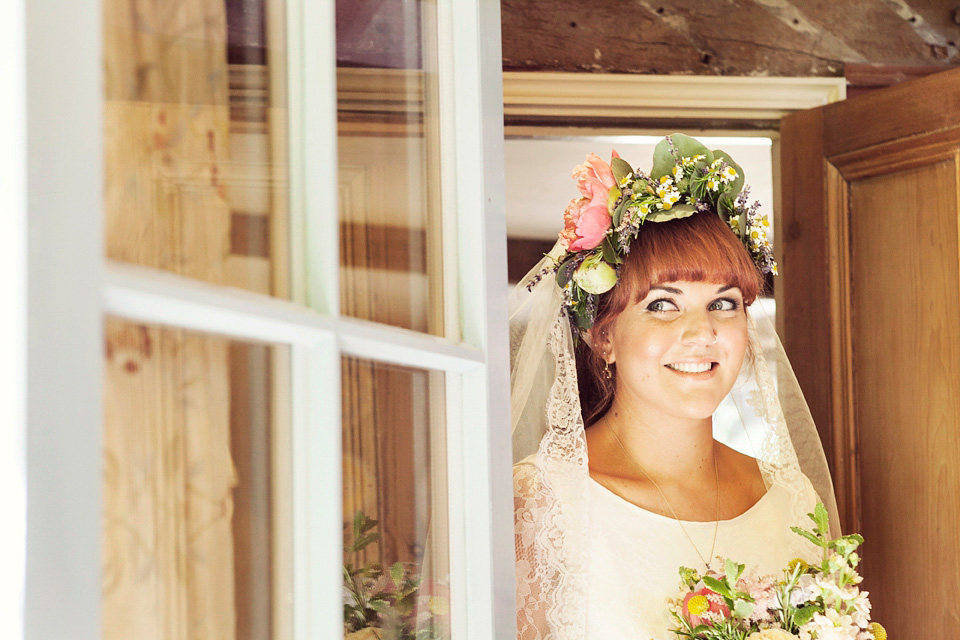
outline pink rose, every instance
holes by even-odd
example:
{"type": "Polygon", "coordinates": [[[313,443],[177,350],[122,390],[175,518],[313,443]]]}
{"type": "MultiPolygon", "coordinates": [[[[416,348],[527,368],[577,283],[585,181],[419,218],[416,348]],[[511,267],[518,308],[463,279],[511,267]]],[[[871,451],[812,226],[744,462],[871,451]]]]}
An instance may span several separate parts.
{"type": "MultiPolygon", "coordinates": [[[[593,197],[595,191],[602,191],[605,200],[608,190],[616,184],[611,166],[594,153],[587,154],[586,164],[576,166],[573,170],[572,175],[577,180],[579,189],[582,195],[589,198],[593,197]]],[[[614,150],[611,158],[620,157],[614,150]]]]}
{"type": "MultiPolygon", "coordinates": [[[[559,235],[569,252],[596,248],[602,241],[612,222],[608,204],[611,188],[617,186],[610,165],[602,160],[594,153],[587,155],[587,164],[574,167],[573,176],[577,181],[582,197],[571,201],[564,214],[565,228],[559,235]]],[[[614,151],[612,157],[619,157],[614,151]]]]}
{"type": "Polygon", "coordinates": [[[689,592],[684,596],[682,611],[684,618],[693,626],[730,617],[730,612],[721,595],[705,587],[696,591],[689,592]]]}

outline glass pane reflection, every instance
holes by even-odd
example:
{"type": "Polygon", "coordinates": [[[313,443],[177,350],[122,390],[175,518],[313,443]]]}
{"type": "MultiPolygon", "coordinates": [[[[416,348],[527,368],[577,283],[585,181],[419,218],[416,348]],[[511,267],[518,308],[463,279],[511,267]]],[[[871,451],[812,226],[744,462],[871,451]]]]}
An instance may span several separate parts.
{"type": "Polygon", "coordinates": [[[444,420],[444,373],[390,365],[353,358],[342,359],[343,380],[344,636],[356,640],[378,637],[418,640],[449,637],[449,597],[444,420]]]}
{"type": "Polygon", "coordinates": [[[288,352],[286,348],[238,342],[216,336],[109,319],[105,337],[102,636],[105,640],[214,638],[232,640],[261,640],[290,637],[291,555],[289,453],[283,378],[288,352]]]}
{"type": "Polygon", "coordinates": [[[435,47],[435,3],[427,1],[387,0],[373,4],[337,0],[339,198],[342,314],[434,334],[443,334],[441,236],[437,66],[435,47]]]}
{"type": "Polygon", "coordinates": [[[288,236],[285,83],[285,52],[282,45],[284,2],[221,0],[135,2],[104,0],[104,114],[106,254],[111,259],[166,270],[193,278],[279,296],[288,297],[288,236]]]}

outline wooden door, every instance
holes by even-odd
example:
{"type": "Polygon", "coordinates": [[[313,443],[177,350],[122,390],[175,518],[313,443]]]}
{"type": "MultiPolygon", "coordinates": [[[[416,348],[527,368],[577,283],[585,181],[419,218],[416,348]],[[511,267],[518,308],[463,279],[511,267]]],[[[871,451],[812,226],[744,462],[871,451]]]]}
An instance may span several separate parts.
{"type": "Polygon", "coordinates": [[[786,117],[782,124],[782,190],[780,307],[784,317],[784,342],[819,427],[834,476],[844,531],[858,530],[865,536],[862,571],[878,619],[894,638],[955,637],[960,616],[960,528],[960,254],[957,249],[960,206],[960,70],[953,70],[786,117]]]}

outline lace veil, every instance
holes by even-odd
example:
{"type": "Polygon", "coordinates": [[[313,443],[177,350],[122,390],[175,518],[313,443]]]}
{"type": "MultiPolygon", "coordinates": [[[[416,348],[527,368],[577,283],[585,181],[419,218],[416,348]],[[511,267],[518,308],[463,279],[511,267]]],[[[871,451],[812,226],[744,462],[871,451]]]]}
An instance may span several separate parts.
{"type": "MultiPolygon", "coordinates": [[[[577,380],[574,344],[561,293],[552,275],[544,276],[529,292],[524,285],[549,264],[546,256],[514,290],[510,302],[512,411],[518,592],[517,599],[519,638],[583,640],[587,597],[588,458],[577,380]]],[[[830,513],[832,534],[839,535],[838,517],[830,475],[816,428],[777,335],[768,319],[757,319],[748,311],[749,341],[748,354],[734,388],[714,416],[714,438],[757,459],[767,488],[777,484],[789,490],[792,524],[806,527],[808,508],[805,474],[830,513]],[[733,428],[720,430],[720,422],[736,424],[733,428]],[[719,420],[721,413],[733,420],[719,420]]],[[[799,557],[802,539],[797,535],[799,557]]]]}

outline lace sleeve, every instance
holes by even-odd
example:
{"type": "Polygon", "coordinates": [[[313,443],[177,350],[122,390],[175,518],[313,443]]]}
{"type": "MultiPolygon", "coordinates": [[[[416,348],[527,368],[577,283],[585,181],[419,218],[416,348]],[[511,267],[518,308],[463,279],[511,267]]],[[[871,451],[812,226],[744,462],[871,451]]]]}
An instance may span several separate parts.
{"type": "Polygon", "coordinates": [[[544,497],[538,493],[537,475],[534,465],[529,463],[519,463],[514,468],[515,534],[517,592],[516,596],[518,640],[541,640],[548,637],[548,629],[546,619],[547,606],[540,587],[535,549],[537,513],[544,508],[544,497]]]}

